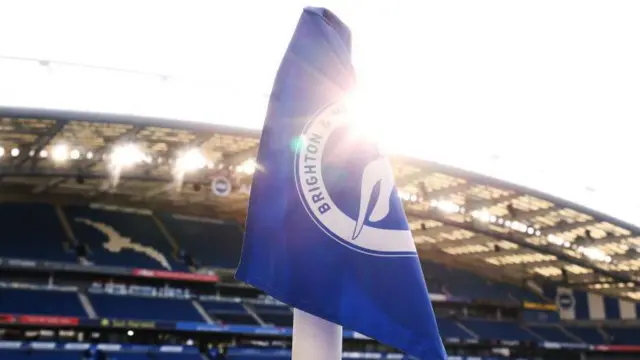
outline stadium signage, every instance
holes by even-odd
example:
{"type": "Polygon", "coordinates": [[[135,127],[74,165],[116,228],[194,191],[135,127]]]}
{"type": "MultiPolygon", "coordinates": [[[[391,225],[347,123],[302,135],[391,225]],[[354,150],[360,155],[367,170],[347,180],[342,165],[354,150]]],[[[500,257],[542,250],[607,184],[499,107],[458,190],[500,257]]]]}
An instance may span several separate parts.
{"type": "Polygon", "coordinates": [[[26,325],[50,325],[62,327],[71,326],[77,326],[80,322],[79,318],[74,317],[54,316],[32,315],[20,315],[4,314],[0,314],[0,323],[6,323],[26,325]]]}
{"type": "Polygon", "coordinates": [[[101,319],[100,325],[104,327],[124,328],[133,329],[156,329],[156,322],[154,321],[129,320],[112,319],[101,319]]]}
{"type": "Polygon", "coordinates": [[[212,185],[212,191],[215,195],[219,196],[224,197],[228,196],[231,192],[231,188],[232,188],[230,181],[225,177],[219,176],[221,177],[215,177],[212,182],[211,187],[212,185]]]}
{"type": "Polygon", "coordinates": [[[524,309],[532,310],[549,311],[557,311],[558,307],[554,304],[545,304],[541,303],[529,302],[525,301],[523,304],[524,309]]]}
{"type": "Polygon", "coordinates": [[[182,280],[186,281],[209,282],[219,282],[219,276],[217,275],[206,274],[190,273],[176,272],[155,270],[141,269],[135,269],[132,271],[132,275],[137,276],[170,280],[182,280]]]}

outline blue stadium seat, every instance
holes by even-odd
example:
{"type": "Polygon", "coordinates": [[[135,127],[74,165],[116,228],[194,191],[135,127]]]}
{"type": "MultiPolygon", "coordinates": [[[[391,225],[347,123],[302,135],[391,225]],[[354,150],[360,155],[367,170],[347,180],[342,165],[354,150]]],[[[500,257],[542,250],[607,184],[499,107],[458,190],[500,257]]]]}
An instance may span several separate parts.
{"type": "Polygon", "coordinates": [[[110,360],[151,360],[151,359],[146,353],[136,352],[110,352],[105,354],[107,354],[107,359],[110,360]]]}
{"type": "Polygon", "coordinates": [[[291,356],[289,351],[277,349],[243,349],[229,348],[227,354],[226,359],[229,360],[290,360],[291,356]]]}
{"type": "Polygon", "coordinates": [[[89,298],[98,316],[107,318],[170,321],[184,321],[203,322],[205,321],[190,301],[177,299],[146,297],[99,294],[89,294],[89,298]]]}
{"type": "Polygon", "coordinates": [[[81,359],[81,353],[73,351],[53,350],[33,350],[27,359],[32,360],[76,360],[81,359]]]}
{"type": "Polygon", "coordinates": [[[241,303],[229,301],[199,301],[204,309],[215,318],[226,324],[234,324],[257,325],[257,323],[253,317],[248,313],[241,303]]]}
{"type": "Polygon", "coordinates": [[[107,265],[181,271],[186,271],[187,267],[182,263],[176,260],[174,256],[175,250],[164,236],[151,216],[147,215],[95,209],[84,207],[69,207],[65,210],[77,240],[89,246],[89,260],[101,265],[107,265]]]}
{"type": "Polygon", "coordinates": [[[473,339],[474,337],[458,325],[454,320],[445,318],[438,318],[437,321],[439,331],[442,338],[450,338],[469,339],[473,339]]]}
{"type": "Polygon", "coordinates": [[[520,302],[524,300],[541,302],[541,297],[527,289],[511,284],[494,282],[468,271],[459,269],[450,268],[444,265],[433,262],[423,261],[422,265],[425,278],[435,280],[436,284],[444,289],[444,291],[452,295],[466,297],[474,299],[481,299],[494,300],[504,302],[520,302]]]}
{"type": "Polygon", "coordinates": [[[591,344],[605,344],[608,342],[597,329],[593,327],[564,326],[566,330],[581,339],[586,343],[591,344]]]}
{"type": "Polygon", "coordinates": [[[29,360],[28,354],[24,351],[20,350],[8,349],[0,349],[0,359],[5,360],[29,360]]]}
{"type": "Polygon", "coordinates": [[[293,314],[291,310],[288,306],[281,305],[263,304],[253,304],[256,314],[266,323],[271,324],[276,326],[289,327],[293,326],[293,314]]]}
{"type": "Polygon", "coordinates": [[[45,260],[68,262],[76,262],[77,258],[72,253],[65,250],[62,243],[69,240],[65,233],[52,205],[44,204],[2,203],[0,207],[0,216],[3,226],[2,240],[0,240],[0,257],[45,260]]]}
{"type": "Polygon", "coordinates": [[[39,315],[65,316],[86,317],[87,315],[83,308],[76,292],[69,292],[38,290],[16,289],[1,288],[0,291],[0,313],[39,315]]]}
{"type": "Polygon", "coordinates": [[[568,335],[559,327],[554,325],[546,326],[528,326],[529,329],[538,335],[545,340],[555,342],[574,343],[578,341],[568,335]]]}
{"type": "Polygon", "coordinates": [[[204,358],[198,353],[155,353],[153,356],[154,360],[201,360],[204,358]]]}
{"type": "Polygon", "coordinates": [[[640,345],[640,327],[604,327],[605,332],[610,335],[610,342],[613,344],[636,345],[640,345]]]}
{"type": "Polygon", "coordinates": [[[242,246],[243,235],[237,224],[223,222],[218,220],[188,217],[168,214],[161,214],[159,217],[165,226],[168,232],[179,242],[181,249],[185,250],[188,254],[198,261],[201,265],[209,267],[230,268],[235,268],[238,264],[242,246]]]}
{"type": "Polygon", "coordinates": [[[528,341],[537,340],[533,335],[521,327],[518,323],[511,321],[498,321],[474,319],[466,319],[460,321],[463,325],[475,333],[482,339],[505,340],[528,341]]]}

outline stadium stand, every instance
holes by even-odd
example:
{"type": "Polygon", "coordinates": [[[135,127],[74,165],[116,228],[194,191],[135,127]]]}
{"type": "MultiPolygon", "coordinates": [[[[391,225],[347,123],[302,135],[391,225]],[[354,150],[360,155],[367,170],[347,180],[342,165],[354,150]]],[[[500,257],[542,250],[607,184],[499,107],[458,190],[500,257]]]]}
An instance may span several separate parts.
{"type": "Polygon", "coordinates": [[[249,306],[252,306],[256,313],[265,323],[277,326],[284,326],[291,327],[293,324],[293,315],[291,309],[287,306],[271,304],[265,304],[255,303],[249,306]]]}
{"type": "Polygon", "coordinates": [[[473,334],[469,333],[469,332],[458,325],[455,320],[446,318],[439,318],[437,319],[439,331],[442,338],[472,339],[476,338],[473,334]]]}
{"type": "Polygon", "coordinates": [[[247,311],[241,302],[236,301],[216,300],[208,300],[206,301],[199,301],[206,312],[216,319],[223,323],[230,324],[239,324],[254,325],[258,324],[255,318],[250,314],[247,311]]]}
{"type": "Polygon", "coordinates": [[[159,217],[169,233],[178,241],[181,249],[203,266],[222,268],[235,268],[238,263],[242,246],[242,234],[237,224],[223,222],[218,220],[211,219],[180,216],[169,214],[161,214],[159,217]]]}
{"type": "Polygon", "coordinates": [[[88,259],[98,264],[115,266],[182,271],[186,270],[186,266],[173,258],[176,251],[160,231],[150,214],[128,213],[82,207],[66,207],[65,211],[77,240],[88,247],[88,259]]]}
{"type": "Polygon", "coordinates": [[[495,340],[531,341],[536,340],[534,335],[526,330],[517,323],[512,321],[500,321],[477,319],[467,319],[459,321],[462,323],[461,324],[476,334],[480,335],[482,339],[495,340]]]}
{"type": "Polygon", "coordinates": [[[101,294],[89,294],[89,298],[98,316],[110,318],[123,319],[171,321],[183,321],[206,322],[191,302],[187,300],[166,298],[101,294]]]}
{"type": "MultiPolygon", "coordinates": [[[[93,209],[85,207],[66,207],[65,211],[76,239],[88,247],[87,257],[92,263],[130,268],[134,267],[165,270],[189,271],[173,254],[180,253],[193,254],[199,265],[234,268],[243,242],[237,225],[219,221],[162,214],[158,218],[160,225],[149,214],[93,209]],[[126,239],[146,250],[138,251],[122,248],[111,251],[107,247],[126,239]],[[180,248],[174,249],[173,240],[180,248]]],[[[292,327],[292,313],[290,307],[253,298],[218,298],[206,293],[177,292],[173,296],[166,293],[142,296],[138,293],[110,293],[104,288],[88,288],[86,305],[76,291],[63,291],[59,288],[17,288],[0,286],[0,314],[58,316],[90,318],[90,307],[100,321],[117,319],[199,323],[204,325],[209,319],[220,325],[238,325],[292,327]]],[[[439,313],[438,324],[442,338],[460,341],[510,341],[600,344],[640,344],[637,328],[609,326],[601,328],[596,325],[574,325],[570,322],[563,322],[557,317],[546,317],[544,322],[525,317],[526,322],[517,321],[513,314],[498,321],[479,317],[483,312],[475,312],[469,318],[455,307],[443,307],[439,313]]],[[[9,234],[23,240],[26,246],[6,241],[0,246],[0,258],[15,257],[78,263],[72,252],[64,249],[68,238],[54,207],[46,204],[6,204],[0,207],[0,213],[9,218],[16,216],[16,221],[9,221],[9,234]],[[27,226],[23,220],[29,214],[38,214],[37,226],[27,226]],[[37,246],[43,238],[52,239],[44,247],[45,253],[37,246]]],[[[524,301],[549,304],[548,300],[524,287],[489,280],[477,274],[426,260],[423,265],[430,292],[468,299],[467,304],[477,300],[493,300],[497,303],[509,303],[510,310],[524,301]]],[[[63,360],[80,358],[78,352],[55,349],[0,349],[0,359],[19,360],[63,360]]],[[[178,353],[160,352],[118,351],[106,353],[105,360],[193,360],[202,358],[199,352],[178,353]]],[[[226,354],[211,359],[240,360],[291,359],[287,349],[230,349],[226,354]]]]}
{"type": "Polygon", "coordinates": [[[84,310],[76,292],[22,289],[0,288],[0,313],[39,315],[72,316],[83,317],[88,316],[84,310]]]}
{"type": "Polygon", "coordinates": [[[71,251],[67,251],[64,247],[64,243],[69,241],[55,212],[54,206],[47,204],[19,203],[7,203],[0,205],[0,215],[3,224],[2,249],[0,256],[11,258],[63,261],[76,261],[75,257],[71,251]]]}
{"type": "Polygon", "coordinates": [[[609,340],[612,344],[629,345],[640,345],[640,329],[636,328],[624,327],[614,327],[606,326],[602,329],[609,335],[609,340]]]}
{"type": "MultiPolygon", "coordinates": [[[[525,288],[506,283],[499,283],[493,282],[469,271],[450,268],[444,265],[434,262],[424,261],[422,263],[424,273],[428,280],[435,280],[436,287],[445,293],[450,295],[466,297],[470,299],[483,299],[494,300],[502,302],[512,301],[544,301],[540,296],[525,288]]],[[[433,286],[429,283],[432,292],[433,286]]]]}
{"type": "Polygon", "coordinates": [[[574,335],[573,337],[569,334],[563,329],[559,326],[555,325],[541,326],[543,325],[530,325],[526,327],[540,338],[547,341],[570,343],[576,342],[577,339],[574,335]]]}
{"type": "Polygon", "coordinates": [[[581,339],[584,343],[593,344],[604,344],[608,343],[608,339],[606,339],[603,335],[596,327],[592,326],[577,326],[565,325],[564,328],[572,334],[581,339]]]}

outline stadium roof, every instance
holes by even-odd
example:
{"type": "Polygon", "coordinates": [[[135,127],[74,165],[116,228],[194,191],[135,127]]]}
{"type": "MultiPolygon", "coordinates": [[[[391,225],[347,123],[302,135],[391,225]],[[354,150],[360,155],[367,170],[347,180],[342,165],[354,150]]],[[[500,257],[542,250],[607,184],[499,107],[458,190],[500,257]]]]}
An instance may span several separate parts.
{"type": "MultiPolygon", "coordinates": [[[[132,207],[139,207],[243,220],[259,137],[258,132],[200,123],[89,113],[3,108],[0,114],[0,201],[50,201],[56,203],[95,203],[132,207]],[[231,179],[232,191],[228,196],[215,196],[210,189],[212,180],[221,177],[231,179]]],[[[431,162],[396,156],[391,159],[400,193],[403,198],[415,240],[422,256],[511,280],[542,278],[562,282],[566,273],[573,286],[589,287],[595,290],[640,299],[640,294],[634,290],[639,282],[640,257],[633,250],[640,246],[640,229],[602,214],[542,193],[469,172],[431,162]]]]}

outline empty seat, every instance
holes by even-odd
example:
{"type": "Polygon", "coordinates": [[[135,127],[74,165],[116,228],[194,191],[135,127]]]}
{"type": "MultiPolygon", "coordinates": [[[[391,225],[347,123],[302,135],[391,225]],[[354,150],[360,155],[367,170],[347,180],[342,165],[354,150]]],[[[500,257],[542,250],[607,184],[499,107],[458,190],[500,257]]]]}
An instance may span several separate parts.
{"type": "Polygon", "coordinates": [[[97,294],[90,294],[89,297],[97,314],[102,317],[122,319],[152,320],[167,321],[184,321],[203,322],[205,321],[194,306],[191,301],[187,300],[163,298],[97,294]]]}
{"type": "Polygon", "coordinates": [[[222,268],[235,268],[238,264],[242,247],[242,241],[243,235],[237,224],[229,223],[213,219],[191,217],[168,214],[161,214],[159,216],[169,233],[179,242],[180,248],[204,266],[222,268]]]}
{"type": "Polygon", "coordinates": [[[89,247],[88,259],[98,264],[127,267],[184,271],[188,268],[173,257],[175,250],[159,229],[153,218],[148,214],[129,213],[81,207],[69,207],[65,209],[76,238],[89,247]]]}
{"type": "Polygon", "coordinates": [[[76,293],[72,292],[51,291],[43,290],[14,289],[2,288],[0,291],[0,313],[37,315],[68,316],[83,317],[87,316],[76,293]]]}
{"type": "Polygon", "coordinates": [[[461,323],[475,333],[482,339],[495,340],[504,340],[527,341],[536,340],[533,335],[521,327],[518,323],[511,321],[498,321],[474,319],[461,320],[461,323]]]}
{"type": "Polygon", "coordinates": [[[30,360],[76,360],[81,359],[81,353],[75,351],[53,350],[33,350],[28,358],[30,360]]]}
{"type": "Polygon", "coordinates": [[[0,349],[0,359],[5,360],[29,360],[28,354],[24,351],[15,349],[0,349]]]}
{"type": "Polygon", "coordinates": [[[640,345],[640,327],[605,327],[604,329],[606,333],[610,335],[610,341],[612,344],[625,345],[640,345]]]}
{"type": "Polygon", "coordinates": [[[439,331],[442,338],[450,338],[469,339],[473,339],[474,337],[456,323],[455,320],[444,318],[438,318],[437,321],[439,331]]]}
{"type": "Polygon", "coordinates": [[[560,327],[556,326],[528,326],[528,328],[543,339],[549,341],[557,342],[574,343],[578,341],[565,333],[560,327]]]}
{"type": "Polygon", "coordinates": [[[436,288],[440,288],[444,291],[452,295],[465,297],[475,299],[481,299],[494,300],[504,302],[520,302],[524,300],[541,302],[542,298],[528,289],[513,284],[493,281],[466,270],[451,268],[435,262],[423,261],[422,266],[425,277],[435,284],[436,288]]]}
{"type": "Polygon", "coordinates": [[[293,314],[289,307],[284,305],[264,304],[254,304],[253,306],[257,315],[266,323],[278,326],[289,327],[293,326],[293,314]]]}
{"type": "Polygon", "coordinates": [[[201,360],[204,358],[198,353],[155,353],[153,356],[154,360],[201,360]]]}
{"type": "Polygon", "coordinates": [[[226,359],[231,360],[291,360],[291,350],[275,349],[253,349],[231,348],[228,349],[226,359]]]}
{"type": "Polygon", "coordinates": [[[68,262],[73,262],[77,260],[73,253],[65,251],[63,243],[68,240],[53,206],[48,204],[20,204],[4,203],[0,205],[0,216],[3,226],[2,236],[0,240],[0,257],[46,260],[68,262]]]}
{"type": "Polygon", "coordinates": [[[594,327],[588,327],[568,326],[564,326],[565,329],[582,340],[584,342],[590,344],[604,344],[608,342],[599,331],[594,327]]]}
{"type": "Polygon", "coordinates": [[[255,319],[249,314],[241,303],[229,301],[201,301],[202,307],[215,318],[227,324],[237,324],[256,325],[257,323],[255,319]]]}

